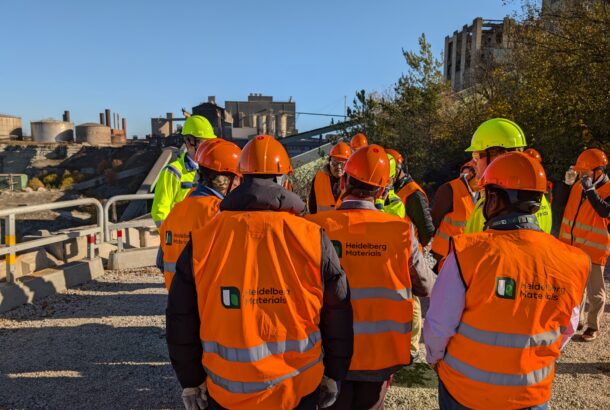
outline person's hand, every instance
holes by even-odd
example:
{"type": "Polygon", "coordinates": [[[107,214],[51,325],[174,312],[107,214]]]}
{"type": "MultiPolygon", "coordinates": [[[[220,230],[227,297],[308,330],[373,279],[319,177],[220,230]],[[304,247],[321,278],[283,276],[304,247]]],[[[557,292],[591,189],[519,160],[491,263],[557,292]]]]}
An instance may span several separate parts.
{"type": "Polygon", "coordinates": [[[568,185],[573,185],[576,181],[578,175],[579,174],[575,171],[573,166],[570,166],[570,167],[567,172],[566,170],[564,182],[568,185]]]}
{"type": "Polygon", "coordinates": [[[340,383],[326,376],[324,376],[321,383],[320,390],[320,394],[318,404],[320,408],[326,408],[332,406],[336,401],[338,397],[340,389],[340,383]]]}
{"type": "Polygon", "coordinates": [[[186,410],[203,410],[208,407],[207,388],[206,381],[197,387],[184,388],[182,394],[182,399],[186,410]]]}
{"type": "Polygon", "coordinates": [[[590,177],[586,175],[581,178],[581,185],[584,191],[586,192],[594,189],[594,185],[592,180],[591,177],[590,177]]]}

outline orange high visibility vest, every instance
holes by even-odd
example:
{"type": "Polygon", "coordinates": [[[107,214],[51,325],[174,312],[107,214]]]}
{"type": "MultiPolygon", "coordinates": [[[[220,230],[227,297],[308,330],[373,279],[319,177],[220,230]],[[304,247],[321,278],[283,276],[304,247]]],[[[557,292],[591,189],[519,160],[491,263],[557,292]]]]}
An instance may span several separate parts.
{"type": "Polygon", "coordinates": [[[248,212],[224,211],[204,228],[192,233],[193,265],[201,323],[200,334],[203,350],[202,362],[208,377],[207,386],[211,397],[223,407],[229,409],[294,409],[303,397],[315,391],[320,384],[323,376],[321,337],[319,325],[323,301],[321,233],[319,226],[286,212],[248,212]]]}
{"type": "Polygon", "coordinates": [[[189,195],[186,199],[176,204],[161,226],[160,231],[161,246],[163,251],[163,259],[165,283],[166,288],[169,290],[174,275],[176,270],[176,264],[179,257],[189,240],[191,232],[206,225],[212,218],[218,214],[221,199],[213,195],[207,196],[193,196],[189,195]]]}
{"type": "Polygon", "coordinates": [[[397,194],[405,204],[406,205],[407,198],[408,198],[414,193],[417,191],[423,193],[427,201],[429,202],[428,198],[425,192],[421,187],[419,184],[412,180],[412,181],[406,184],[397,194]]]}
{"type": "MultiPolygon", "coordinates": [[[[610,238],[609,229],[610,219],[599,216],[583,193],[583,187],[577,182],[572,189],[564,213],[563,219],[561,225],[559,239],[567,243],[582,249],[590,257],[593,264],[605,266],[610,253],[610,238]]],[[[601,186],[597,191],[601,198],[607,198],[610,194],[610,181],[601,186]]]]}
{"type": "Polygon", "coordinates": [[[332,190],[332,185],[330,175],[322,168],[317,171],[317,172],[314,178],[313,188],[315,193],[317,212],[320,212],[335,209],[336,203],[332,190]]]}
{"type": "Polygon", "coordinates": [[[464,406],[475,409],[520,409],[542,404],[550,399],[555,361],[560,354],[563,330],[569,325],[573,309],[580,304],[589,272],[589,260],[581,250],[564,244],[547,233],[529,230],[517,230],[505,231],[489,230],[481,233],[464,234],[453,237],[454,250],[466,288],[465,306],[457,332],[449,341],[444,359],[439,362],[438,375],[454,399],[464,406]]]}
{"type": "Polygon", "coordinates": [[[449,182],[453,192],[452,203],[452,211],[446,214],[440,224],[436,232],[432,242],[432,251],[444,257],[449,253],[449,239],[453,236],[464,233],[464,229],[469,218],[474,210],[475,204],[470,193],[461,176],[449,182]]]}
{"type": "Polygon", "coordinates": [[[360,371],[382,370],[410,364],[410,346],[413,306],[409,264],[411,244],[410,224],[402,219],[374,210],[353,210],[338,210],[312,215],[307,215],[306,218],[322,226],[333,243],[349,281],[354,319],[354,350],[347,379],[353,378],[360,371]]]}

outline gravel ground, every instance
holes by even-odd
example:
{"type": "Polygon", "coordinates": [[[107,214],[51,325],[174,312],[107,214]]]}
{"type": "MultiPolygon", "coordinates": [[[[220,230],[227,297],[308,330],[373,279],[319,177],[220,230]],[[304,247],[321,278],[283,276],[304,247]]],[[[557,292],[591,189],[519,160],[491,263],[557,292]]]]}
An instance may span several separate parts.
{"type": "MultiPolygon", "coordinates": [[[[158,269],[149,269],[109,271],[103,277],[82,286],[0,315],[0,344],[3,356],[0,362],[0,409],[182,409],[179,387],[168,359],[163,331],[166,295],[158,269]]],[[[596,343],[582,343],[576,339],[569,344],[558,364],[551,405],[555,409],[610,409],[610,332],[605,332],[596,343]]],[[[415,363],[408,371],[400,373],[390,391],[386,401],[386,409],[437,409],[436,376],[422,363],[415,363]]],[[[606,306],[606,329],[610,324],[610,306],[606,306]]]]}
{"type": "Polygon", "coordinates": [[[164,335],[166,292],[162,283],[162,276],[156,268],[138,270],[112,271],[102,277],[83,286],[0,315],[0,344],[2,352],[0,363],[0,409],[138,409],[183,408],[180,396],[181,390],[168,359],[164,335]]]}

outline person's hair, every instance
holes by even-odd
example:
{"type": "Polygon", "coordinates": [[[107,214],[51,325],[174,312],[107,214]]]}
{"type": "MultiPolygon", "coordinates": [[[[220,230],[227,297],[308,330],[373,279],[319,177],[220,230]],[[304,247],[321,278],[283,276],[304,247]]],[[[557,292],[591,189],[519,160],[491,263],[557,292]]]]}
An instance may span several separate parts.
{"type": "Polygon", "coordinates": [[[489,193],[493,193],[497,195],[505,206],[506,211],[511,212],[523,212],[531,214],[535,214],[539,210],[543,194],[540,192],[520,190],[506,190],[496,186],[489,186],[485,188],[489,193]]]}
{"type": "Polygon", "coordinates": [[[200,166],[199,171],[199,181],[200,183],[213,189],[220,192],[223,192],[229,188],[231,181],[232,174],[226,173],[219,173],[200,166]]]}
{"type": "Polygon", "coordinates": [[[361,198],[376,197],[382,188],[367,184],[356,179],[346,174],[346,180],[345,195],[352,195],[361,198]]]}

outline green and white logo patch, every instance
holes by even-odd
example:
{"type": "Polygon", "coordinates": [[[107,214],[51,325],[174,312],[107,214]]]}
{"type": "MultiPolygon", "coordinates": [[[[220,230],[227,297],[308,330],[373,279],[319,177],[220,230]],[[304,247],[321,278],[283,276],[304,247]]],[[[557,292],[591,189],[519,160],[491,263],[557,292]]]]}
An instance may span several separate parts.
{"type": "Polygon", "coordinates": [[[496,296],[506,299],[515,299],[516,295],[516,283],[513,278],[505,277],[497,277],[496,280],[496,296]]]}
{"type": "Polygon", "coordinates": [[[172,243],[172,232],[170,231],[166,231],[165,240],[166,245],[171,245],[172,243]]]}
{"type": "Polygon", "coordinates": [[[234,287],[221,287],[221,301],[224,308],[231,309],[240,309],[240,292],[238,288],[234,287]]]}

